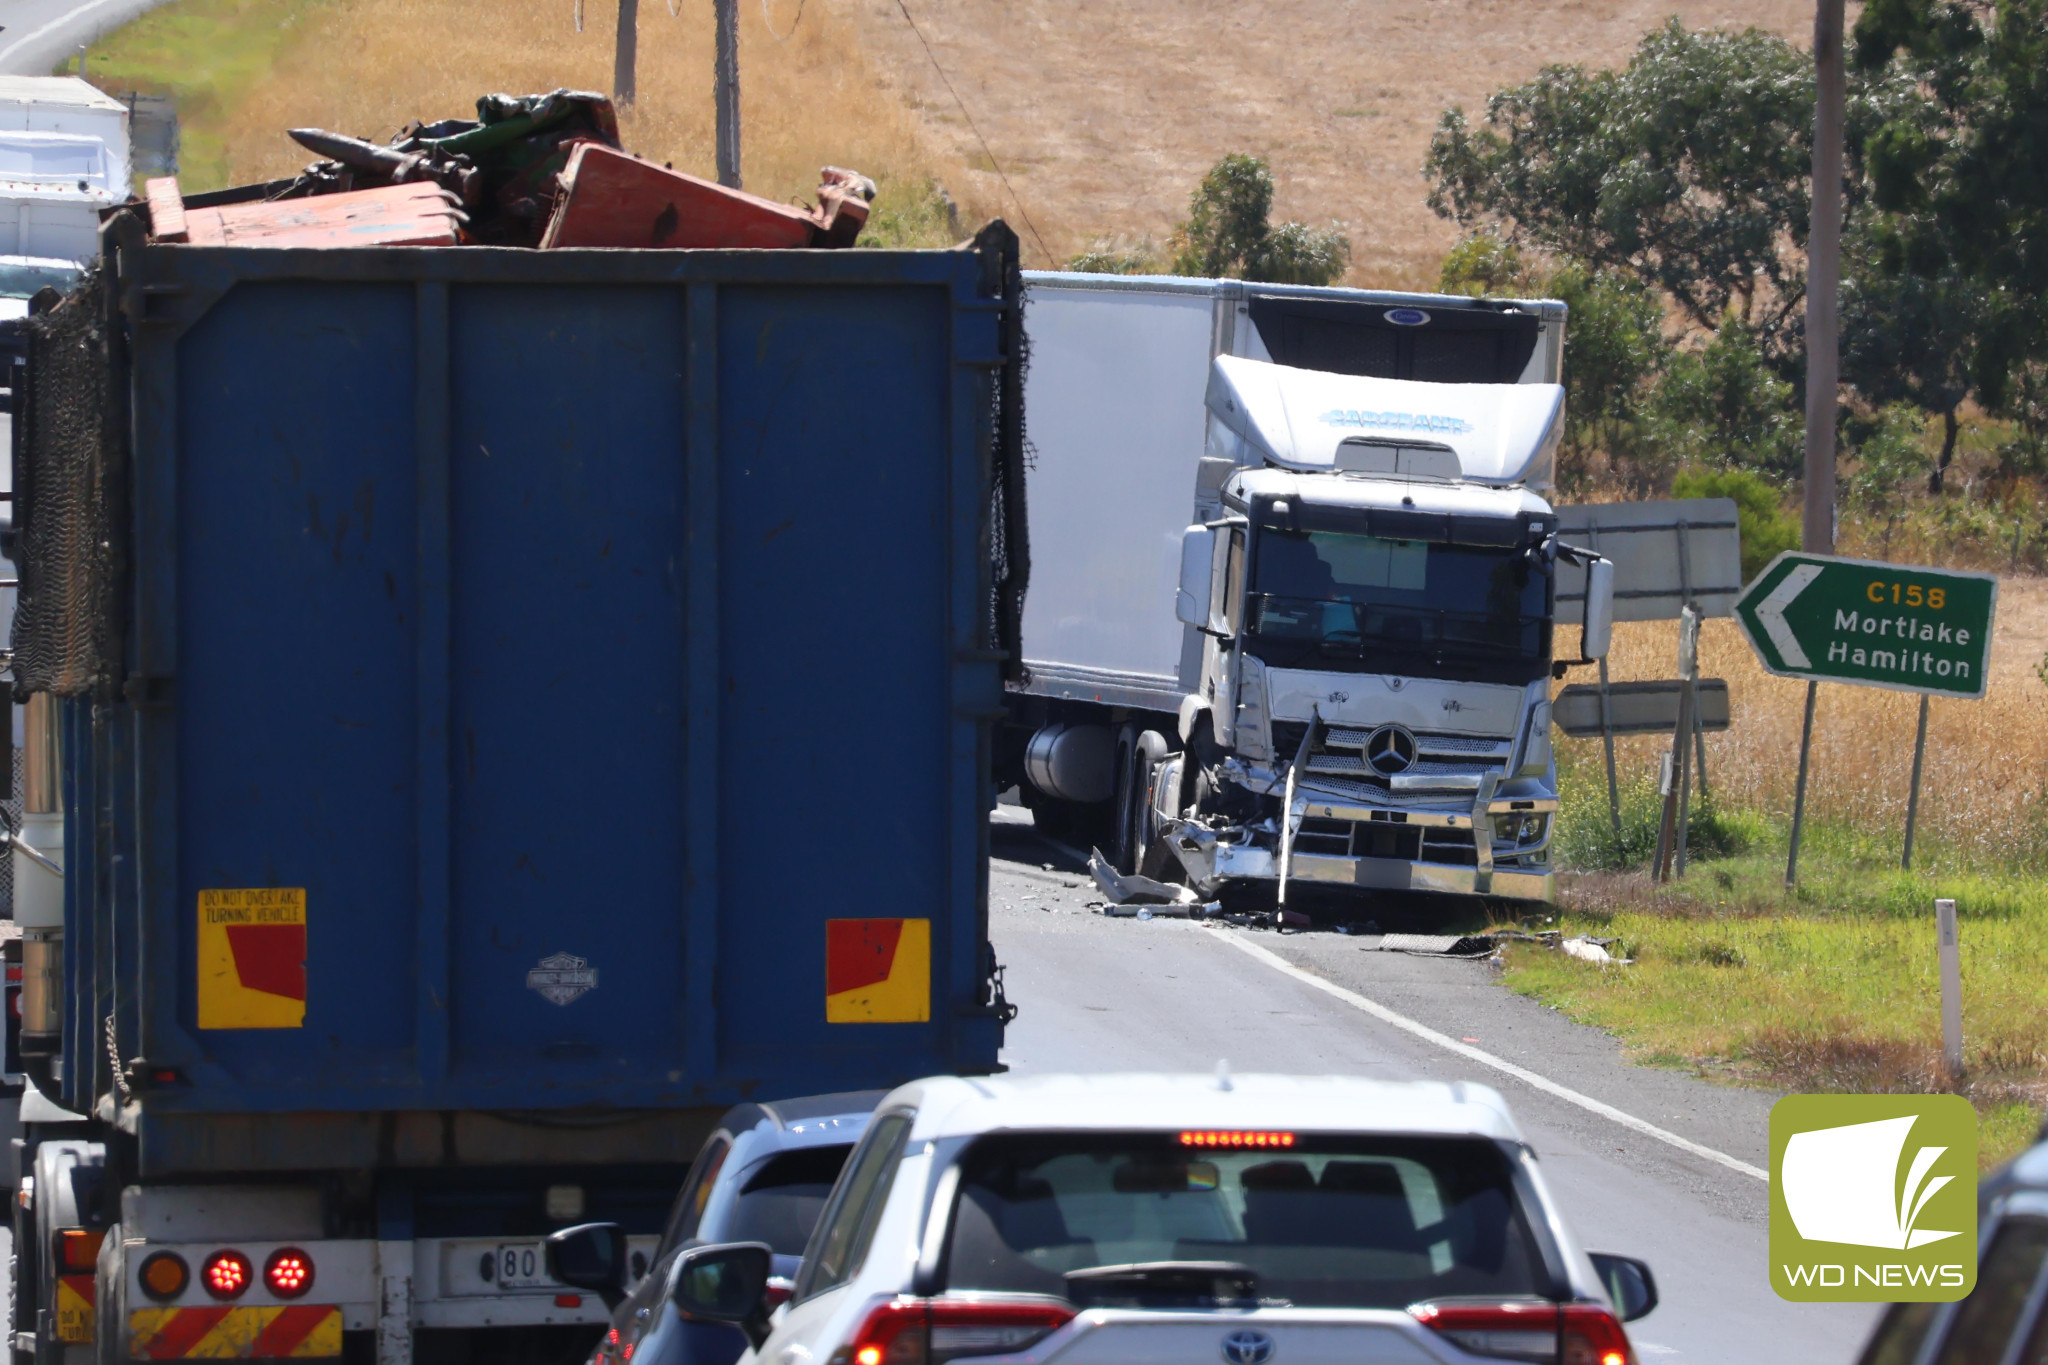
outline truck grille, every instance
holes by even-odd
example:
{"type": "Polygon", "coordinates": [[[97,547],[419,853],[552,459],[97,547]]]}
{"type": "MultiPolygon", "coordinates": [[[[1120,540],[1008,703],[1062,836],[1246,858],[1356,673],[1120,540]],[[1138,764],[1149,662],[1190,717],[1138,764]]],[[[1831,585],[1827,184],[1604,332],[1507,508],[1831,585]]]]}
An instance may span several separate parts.
{"type": "MultiPolygon", "coordinates": [[[[1317,788],[1354,799],[1382,801],[1420,795],[1405,793],[1395,798],[1385,780],[1368,767],[1362,754],[1371,730],[1333,726],[1325,730],[1309,754],[1304,778],[1317,788]]],[[[1409,772],[1422,775],[1482,775],[1488,772],[1504,772],[1512,757],[1513,740],[1449,734],[1416,732],[1418,759],[1409,772]]],[[[1272,728],[1276,765],[1290,762],[1299,747],[1307,725],[1300,722],[1275,722],[1272,728]]]]}
{"type": "Polygon", "coordinates": [[[1304,819],[1291,845],[1296,853],[1348,857],[1371,857],[1467,866],[1477,864],[1472,834],[1467,830],[1397,825],[1377,821],[1357,823],[1325,819],[1304,819]]]}

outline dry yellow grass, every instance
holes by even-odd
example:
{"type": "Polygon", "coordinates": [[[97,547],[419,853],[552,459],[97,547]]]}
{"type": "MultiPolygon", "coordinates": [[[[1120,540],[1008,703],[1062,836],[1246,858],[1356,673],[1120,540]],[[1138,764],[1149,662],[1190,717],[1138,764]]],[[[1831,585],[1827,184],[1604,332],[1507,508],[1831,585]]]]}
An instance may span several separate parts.
{"type": "MultiPolygon", "coordinates": [[[[572,0],[342,0],[305,16],[304,30],[234,111],[222,137],[230,177],[245,182],[294,173],[310,159],[282,130],[310,124],[383,141],[410,122],[471,114],[480,93],[611,88],[616,0],[587,0],[579,33],[572,0]]],[[[773,0],[769,6],[741,5],[743,170],[747,189],[785,201],[808,197],[824,164],[856,167],[886,184],[939,180],[963,195],[967,177],[930,148],[911,113],[875,79],[847,28],[820,4],[811,3],[790,33],[796,5],[773,0]],[[782,42],[766,26],[772,16],[788,35],[782,42]]],[[[639,154],[706,177],[715,173],[711,87],[712,8],[701,0],[688,0],[672,15],[662,0],[642,0],[639,27],[638,100],[620,116],[624,143],[639,154]]],[[[960,206],[969,226],[993,209],[969,196],[960,206]]]]}
{"type": "MultiPolygon", "coordinates": [[[[1981,701],[1934,700],[1931,709],[1919,828],[1927,847],[1985,864],[2031,859],[2039,853],[2048,776],[2048,688],[2034,671],[2048,648],[2048,579],[2007,577],[2001,581],[1989,690],[1981,701]]],[[[1915,695],[1866,687],[1828,685],[1819,690],[1808,801],[1811,815],[1881,838],[1898,839],[1903,830],[1918,700],[1915,695]]],[[[1765,674],[1732,620],[1705,622],[1701,644],[1701,673],[1728,679],[1733,720],[1731,731],[1706,738],[1709,780],[1725,807],[1755,807],[1790,817],[1806,685],[1765,674]]],[[[1677,626],[1667,622],[1618,625],[1609,662],[1615,680],[1675,677],[1677,626]]],[[[1652,772],[1668,742],[1642,736],[1617,742],[1622,772],[1652,772]]],[[[1572,681],[1590,681],[1590,670],[1578,670],[1572,681]]]]}

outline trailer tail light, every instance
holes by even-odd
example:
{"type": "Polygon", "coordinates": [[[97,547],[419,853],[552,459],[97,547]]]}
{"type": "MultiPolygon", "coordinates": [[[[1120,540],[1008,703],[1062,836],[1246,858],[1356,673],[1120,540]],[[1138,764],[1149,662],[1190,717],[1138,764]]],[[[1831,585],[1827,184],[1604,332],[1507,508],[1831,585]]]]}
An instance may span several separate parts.
{"type": "Polygon", "coordinates": [[[1423,1325],[1440,1334],[1467,1353],[1491,1359],[1530,1362],[1534,1365],[1637,1365],[1622,1325],[1606,1308],[1592,1303],[1559,1305],[1539,1300],[1509,1300],[1492,1302],[1450,1301],[1417,1303],[1407,1310],[1423,1325]]]}
{"type": "Polygon", "coordinates": [[[202,1285],[213,1298],[220,1300],[235,1299],[247,1291],[253,1277],[252,1266],[247,1257],[237,1251],[224,1250],[213,1253],[203,1264],[201,1274],[202,1285]]]}
{"type": "Polygon", "coordinates": [[[1068,1304],[1042,1301],[897,1299],[876,1304],[848,1344],[833,1354],[830,1365],[942,1365],[959,1358],[1020,1352],[1073,1319],[1076,1311],[1068,1304]]]}
{"type": "Polygon", "coordinates": [[[104,1231],[76,1229],[65,1229],[58,1233],[58,1259],[63,1273],[91,1273],[95,1271],[99,1252],[105,1236],[104,1231]]]}
{"type": "Polygon", "coordinates": [[[293,1247],[284,1247],[273,1251],[266,1261],[264,1269],[264,1281],[271,1293],[279,1298],[290,1299],[303,1296],[312,1287],[314,1276],[314,1265],[311,1257],[303,1250],[293,1247]]]}
{"type": "Polygon", "coordinates": [[[148,1256],[141,1264],[139,1274],[140,1285],[148,1296],[159,1301],[166,1301],[176,1298],[185,1291],[190,1279],[189,1269],[182,1257],[170,1251],[159,1251],[148,1256]]]}

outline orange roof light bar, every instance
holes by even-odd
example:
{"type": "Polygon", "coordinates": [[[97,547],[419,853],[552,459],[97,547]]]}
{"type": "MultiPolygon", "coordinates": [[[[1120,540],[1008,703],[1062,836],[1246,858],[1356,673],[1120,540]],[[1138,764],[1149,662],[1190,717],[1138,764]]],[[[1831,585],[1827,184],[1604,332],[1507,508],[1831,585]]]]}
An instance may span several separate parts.
{"type": "Polygon", "coordinates": [[[1183,1147],[1214,1149],[1283,1149],[1293,1147],[1297,1141],[1295,1133],[1258,1130],[1190,1130],[1179,1133],[1179,1142],[1183,1147]]]}

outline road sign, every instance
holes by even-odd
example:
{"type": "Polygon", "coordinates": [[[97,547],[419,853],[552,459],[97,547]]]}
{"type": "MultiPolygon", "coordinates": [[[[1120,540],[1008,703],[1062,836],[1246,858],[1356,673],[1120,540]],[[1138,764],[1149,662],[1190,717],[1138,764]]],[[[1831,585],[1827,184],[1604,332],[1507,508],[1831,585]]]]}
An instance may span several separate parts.
{"type": "MultiPolygon", "coordinates": [[[[1609,732],[1617,735],[1645,733],[1670,734],[1678,720],[1682,679],[1611,683],[1609,687],[1609,732]]],[[[1596,737],[1603,734],[1601,722],[1601,689],[1595,684],[1575,684],[1562,689],[1553,701],[1553,724],[1569,737],[1596,737]]],[[[1711,732],[1727,731],[1731,722],[1726,680],[1699,679],[1695,686],[1701,729],[1711,732]]]]}
{"type": "MultiPolygon", "coordinates": [[[[1558,506],[1560,539],[1603,555],[1615,564],[1614,620],[1619,621],[1677,620],[1685,603],[1693,602],[1705,618],[1727,617],[1741,588],[1739,527],[1736,505],[1728,498],[1558,506]]],[[[1556,619],[1559,624],[1582,624],[1585,592],[1585,568],[1560,559],[1557,566],[1556,619]]]]}
{"type": "Polygon", "coordinates": [[[1788,552],[1775,558],[1735,603],[1735,616],[1766,671],[1781,676],[1875,686],[1955,698],[1980,698],[1986,689],[1997,580],[1991,575],[1788,552]]]}

